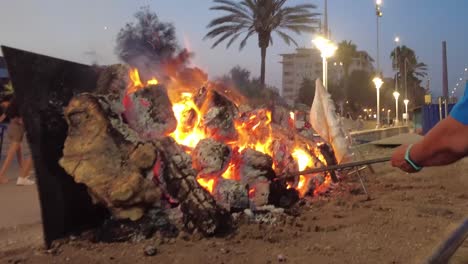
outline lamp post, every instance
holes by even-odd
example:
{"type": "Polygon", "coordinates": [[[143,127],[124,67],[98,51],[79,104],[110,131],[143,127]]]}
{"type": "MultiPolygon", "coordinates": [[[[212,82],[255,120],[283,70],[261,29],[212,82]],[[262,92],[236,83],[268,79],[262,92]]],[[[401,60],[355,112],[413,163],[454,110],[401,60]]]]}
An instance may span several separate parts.
{"type": "Polygon", "coordinates": [[[387,114],[387,122],[389,126],[390,124],[390,115],[391,109],[388,109],[387,114]]]}
{"type": "Polygon", "coordinates": [[[376,16],[377,38],[377,72],[380,73],[380,52],[379,54],[380,45],[379,40],[380,42],[380,33],[379,18],[383,16],[383,13],[381,9],[382,1],[383,0],[376,0],[376,16]]]}
{"type": "Polygon", "coordinates": [[[377,118],[376,128],[379,128],[380,126],[380,93],[380,89],[383,84],[384,83],[380,77],[375,77],[373,80],[373,82],[377,90],[377,109],[376,114],[377,114],[376,118],[377,118]]]}
{"type": "Polygon", "coordinates": [[[405,121],[405,123],[407,126],[409,117],[408,114],[408,105],[409,101],[408,99],[404,99],[404,101],[403,101],[405,105],[405,119],[404,117],[405,121]]]}
{"type": "Polygon", "coordinates": [[[326,90],[328,90],[328,79],[327,74],[328,66],[327,59],[332,56],[333,56],[336,50],[337,50],[337,46],[332,42],[330,40],[320,36],[312,40],[313,44],[317,47],[321,54],[323,65],[323,84],[326,90]]]}
{"type": "Polygon", "coordinates": [[[398,99],[400,95],[401,94],[397,91],[396,90],[393,94],[393,95],[395,99],[396,108],[395,119],[395,126],[398,125],[399,120],[398,119],[398,99]]]}

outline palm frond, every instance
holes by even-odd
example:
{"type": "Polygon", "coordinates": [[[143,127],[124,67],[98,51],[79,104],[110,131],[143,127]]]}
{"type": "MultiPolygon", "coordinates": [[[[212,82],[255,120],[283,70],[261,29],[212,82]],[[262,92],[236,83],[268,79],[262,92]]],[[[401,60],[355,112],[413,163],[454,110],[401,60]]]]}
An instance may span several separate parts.
{"type": "Polygon", "coordinates": [[[286,33],[283,32],[279,30],[274,31],[280,36],[287,45],[290,45],[291,41],[297,48],[298,45],[296,41],[290,36],[286,33]]]}
{"type": "Polygon", "coordinates": [[[248,38],[250,38],[255,32],[255,30],[254,29],[250,29],[250,30],[245,37],[240,43],[239,50],[242,50],[246,45],[248,38]]]}

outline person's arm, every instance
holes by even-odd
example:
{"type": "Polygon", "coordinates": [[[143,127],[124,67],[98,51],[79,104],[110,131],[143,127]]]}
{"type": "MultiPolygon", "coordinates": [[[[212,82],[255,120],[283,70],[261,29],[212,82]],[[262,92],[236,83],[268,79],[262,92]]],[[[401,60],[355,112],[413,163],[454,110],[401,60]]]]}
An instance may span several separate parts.
{"type": "Polygon", "coordinates": [[[6,114],[2,114],[1,116],[0,114],[0,123],[4,121],[6,117],[6,114]]]}
{"type": "MultiPolygon", "coordinates": [[[[440,122],[419,142],[413,145],[409,153],[409,156],[412,161],[418,165],[423,167],[445,165],[452,163],[468,155],[468,125],[465,125],[450,116],[440,122]]],[[[406,144],[396,149],[391,160],[392,166],[397,167],[407,172],[417,172],[405,159],[405,154],[408,147],[406,144]]]]}

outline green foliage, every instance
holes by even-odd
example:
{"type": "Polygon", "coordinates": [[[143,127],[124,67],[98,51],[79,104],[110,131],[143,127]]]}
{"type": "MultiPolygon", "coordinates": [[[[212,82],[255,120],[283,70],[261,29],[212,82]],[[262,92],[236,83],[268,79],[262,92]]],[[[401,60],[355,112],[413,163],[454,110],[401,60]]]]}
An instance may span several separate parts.
{"type": "Polygon", "coordinates": [[[285,104],[284,99],[280,96],[275,87],[266,86],[266,89],[258,89],[261,85],[258,78],[251,77],[251,72],[248,70],[239,66],[234,66],[229,72],[229,74],[224,75],[219,81],[228,87],[235,90],[240,93],[251,101],[261,104],[267,104],[270,102],[275,102],[279,104],[285,104]]]}
{"type": "Polygon", "coordinates": [[[367,60],[363,62],[369,65],[373,62],[372,58],[368,56],[365,52],[357,50],[357,46],[350,41],[343,41],[338,44],[338,48],[336,54],[336,60],[342,63],[343,67],[343,71],[344,73],[342,83],[343,89],[342,93],[344,101],[348,101],[351,100],[350,95],[354,93],[354,91],[350,85],[351,80],[350,79],[350,68],[353,62],[353,59],[359,57],[363,57],[367,60]]]}
{"type": "Polygon", "coordinates": [[[352,63],[353,58],[354,58],[358,55],[357,46],[350,41],[348,41],[344,40],[338,44],[338,48],[336,54],[336,59],[341,62],[342,62],[344,71],[344,74],[346,77],[349,76],[349,68],[352,63]]]}
{"type": "Polygon", "coordinates": [[[313,32],[318,26],[318,13],[310,12],[317,7],[311,4],[303,4],[290,7],[284,6],[287,0],[243,0],[239,1],[229,0],[214,0],[215,5],[209,9],[213,10],[225,12],[225,14],[211,21],[207,27],[211,30],[206,34],[205,38],[216,39],[212,46],[212,48],[227,40],[226,48],[228,48],[238,39],[242,36],[239,46],[240,50],[244,48],[249,38],[256,34],[258,37],[258,44],[261,50],[261,76],[260,76],[261,88],[265,83],[265,62],[266,50],[269,45],[273,43],[272,34],[274,32],[288,45],[292,43],[297,46],[296,41],[287,33],[290,31],[299,34],[304,31],[313,32]]]}
{"type": "Polygon", "coordinates": [[[421,84],[421,79],[427,77],[427,65],[419,61],[414,51],[408,47],[403,45],[397,47],[392,51],[390,55],[392,62],[393,69],[398,71],[398,77],[400,92],[404,97],[404,90],[405,78],[406,76],[408,98],[413,105],[414,106],[418,106],[424,104],[424,97],[425,91],[421,84]]]}
{"type": "Polygon", "coordinates": [[[304,78],[301,84],[301,86],[298,92],[298,96],[296,100],[297,103],[300,103],[309,106],[311,106],[314,99],[315,93],[315,82],[312,80],[308,78],[304,78]]]}

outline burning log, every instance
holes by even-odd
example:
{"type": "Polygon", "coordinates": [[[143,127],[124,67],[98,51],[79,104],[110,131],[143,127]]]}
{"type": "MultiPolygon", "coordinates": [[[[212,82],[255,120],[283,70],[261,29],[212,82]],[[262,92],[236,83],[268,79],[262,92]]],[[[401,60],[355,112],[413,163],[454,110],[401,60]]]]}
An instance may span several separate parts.
{"type": "Polygon", "coordinates": [[[163,167],[159,174],[154,176],[164,181],[168,193],[180,202],[182,212],[184,213],[186,227],[189,229],[198,228],[204,235],[213,235],[219,233],[225,232],[231,228],[232,222],[231,216],[225,209],[218,206],[216,202],[209,192],[202,188],[196,181],[196,172],[192,167],[192,161],[190,156],[183,151],[185,150],[170,137],[167,137],[160,140],[156,141],[157,148],[162,159],[163,167]]]}
{"type": "Polygon", "coordinates": [[[274,178],[275,174],[272,168],[273,162],[270,156],[268,155],[252,149],[245,149],[240,154],[239,164],[234,169],[236,175],[239,175],[241,183],[242,183],[249,188],[249,197],[254,206],[259,206],[266,205],[268,202],[270,180],[274,178]]]}
{"type": "Polygon", "coordinates": [[[89,94],[80,94],[72,99],[64,112],[65,118],[69,127],[63,150],[63,156],[59,162],[66,172],[74,178],[75,182],[85,184],[94,202],[104,204],[118,218],[136,220],[142,217],[146,209],[158,205],[160,197],[160,190],[149,180],[145,179],[145,172],[150,171],[156,156],[156,149],[153,144],[140,142],[138,136],[123,123],[119,115],[112,112],[110,104],[104,97],[100,97],[89,94]]]}
{"type": "Polygon", "coordinates": [[[218,204],[222,206],[228,210],[232,212],[239,211],[249,208],[249,198],[247,189],[244,184],[238,182],[240,181],[223,179],[221,178],[217,182],[215,187],[213,193],[214,198],[218,204]]]}
{"type": "Polygon", "coordinates": [[[261,152],[250,149],[246,149],[241,152],[240,164],[236,168],[236,174],[238,174],[242,183],[250,185],[254,183],[259,179],[270,180],[274,178],[275,174],[272,168],[273,161],[270,156],[261,152]]]}
{"type": "Polygon", "coordinates": [[[124,110],[122,103],[125,96],[129,80],[128,71],[129,73],[129,67],[125,65],[119,64],[115,64],[103,68],[99,70],[99,75],[96,87],[94,94],[105,96],[110,104],[114,112],[118,113],[122,113],[124,110]]]}
{"type": "Polygon", "coordinates": [[[136,92],[128,94],[124,101],[125,111],[125,118],[130,127],[134,130],[144,139],[148,140],[162,137],[169,134],[175,130],[177,126],[177,121],[172,110],[172,105],[165,88],[160,85],[149,85],[149,86],[139,89],[136,92]]]}
{"type": "Polygon", "coordinates": [[[216,141],[212,139],[204,139],[199,142],[196,147],[192,153],[193,164],[193,168],[199,172],[198,176],[201,177],[213,176],[220,177],[225,170],[230,160],[231,156],[231,151],[230,147],[220,142],[216,141]]]}
{"type": "Polygon", "coordinates": [[[202,120],[202,124],[205,130],[206,135],[220,141],[231,141],[237,139],[238,135],[234,124],[234,120],[238,112],[236,105],[227,98],[214,90],[202,87],[195,96],[194,100],[203,115],[202,120]]]}

